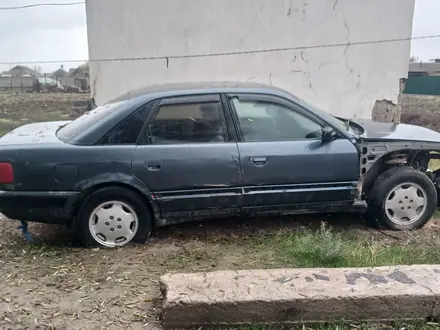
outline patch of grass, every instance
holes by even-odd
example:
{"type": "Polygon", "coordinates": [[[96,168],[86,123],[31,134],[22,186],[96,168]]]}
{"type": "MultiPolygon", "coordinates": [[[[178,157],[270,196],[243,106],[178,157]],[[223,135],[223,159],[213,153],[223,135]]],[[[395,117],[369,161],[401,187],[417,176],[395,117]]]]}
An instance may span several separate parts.
{"type": "Polygon", "coordinates": [[[260,261],[262,265],[272,267],[293,267],[297,268],[308,267],[364,267],[409,264],[433,264],[440,263],[440,243],[436,238],[422,244],[398,241],[392,244],[386,244],[367,236],[363,238],[345,235],[340,232],[335,232],[323,222],[318,231],[307,230],[293,233],[282,233],[248,241],[248,251],[271,250],[273,254],[260,261]]]}
{"type": "Polygon", "coordinates": [[[397,233],[363,232],[356,234],[334,230],[323,221],[318,229],[297,229],[293,231],[286,229],[282,229],[257,235],[250,234],[242,235],[233,235],[212,241],[198,242],[166,256],[163,260],[163,266],[170,270],[183,271],[207,271],[217,269],[292,268],[375,267],[393,265],[430,264],[440,264],[440,238],[435,233],[427,230],[425,235],[418,235],[422,232],[397,233]]]}

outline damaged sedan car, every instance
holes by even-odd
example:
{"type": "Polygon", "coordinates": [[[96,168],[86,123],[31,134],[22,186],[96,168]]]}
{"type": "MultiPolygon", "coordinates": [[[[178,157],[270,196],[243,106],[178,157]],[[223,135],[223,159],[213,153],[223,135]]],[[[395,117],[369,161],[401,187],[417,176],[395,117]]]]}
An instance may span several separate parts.
{"type": "Polygon", "coordinates": [[[131,242],[146,242],[154,228],[186,221],[225,217],[340,212],[364,212],[372,225],[395,230],[409,230],[423,227],[430,219],[438,205],[439,173],[428,170],[429,161],[440,156],[440,133],[412,125],[380,123],[366,120],[349,121],[331,116],[287,92],[270,86],[246,83],[190,83],[154,86],[129,93],[91,111],[71,122],[34,123],[20,127],[0,138],[0,212],[12,219],[72,226],[85,246],[119,247],[131,242]]]}

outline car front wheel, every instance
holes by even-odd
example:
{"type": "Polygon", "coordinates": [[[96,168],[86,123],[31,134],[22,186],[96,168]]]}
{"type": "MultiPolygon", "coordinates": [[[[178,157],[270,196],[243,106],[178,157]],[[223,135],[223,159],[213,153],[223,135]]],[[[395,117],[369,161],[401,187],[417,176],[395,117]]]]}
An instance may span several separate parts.
{"type": "Polygon", "coordinates": [[[77,233],[82,243],[86,246],[101,246],[109,248],[121,247],[133,241],[140,242],[145,242],[148,238],[151,232],[152,224],[152,217],[142,198],[136,193],[126,189],[117,187],[108,187],[93,192],[86,200],[79,214],[77,226],[77,233]]]}
{"type": "Polygon", "coordinates": [[[380,175],[369,194],[368,203],[368,212],[369,220],[375,225],[383,228],[395,230],[409,230],[421,228],[430,220],[436,209],[437,201],[437,192],[433,183],[425,174],[410,167],[396,167],[388,170],[380,175]]]}

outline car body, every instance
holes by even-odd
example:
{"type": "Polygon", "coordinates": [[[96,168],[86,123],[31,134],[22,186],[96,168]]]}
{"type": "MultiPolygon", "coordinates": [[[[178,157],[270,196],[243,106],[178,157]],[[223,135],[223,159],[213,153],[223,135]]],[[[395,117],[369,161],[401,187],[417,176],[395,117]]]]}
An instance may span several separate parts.
{"type": "Polygon", "coordinates": [[[146,241],[153,228],[198,219],[245,216],[332,212],[366,212],[375,224],[394,229],[410,229],[422,227],[431,217],[437,205],[437,173],[428,171],[428,160],[437,157],[436,151],[440,151],[440,134],[425,128],[409,125],[373,122],[368,120],[350,121],[334,117],[281,89],[258,83],[228,83],[168,84],[149,87],[129,93],[91,111],[71,122],[67,121],[29,124],[18,128],[0,138],[0,212],[12,219],[69,225],[78,228],[79,235],[87,245],[122,246],[133,240],[146,241]],[[122,236],[116,237],[119,230],[122,236]]]}

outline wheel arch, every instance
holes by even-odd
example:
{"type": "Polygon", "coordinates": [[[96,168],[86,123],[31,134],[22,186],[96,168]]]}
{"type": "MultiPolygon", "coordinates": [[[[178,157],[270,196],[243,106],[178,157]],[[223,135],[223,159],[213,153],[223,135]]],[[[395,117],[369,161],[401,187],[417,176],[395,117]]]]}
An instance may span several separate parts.
{"type": "Polygon", "coordinates": [[[112,187],[120,187],[131,191],[137,194],[143,200],[153,216],[154,222],[160,217],[160,209],[149,187],[147,186],[141,181],[135,177],[126,178],[119,176],[118,179],[112,178],[96,178],[78,186],[81,194],[77,201],[72,208],[72,217],[75,221],[78,213],[82,206],[86,203],[89,196],[94,192],[101,189],[112,187]]]}
{"type": "Polygon", "coordinates": [[[367,163],[369,162],[373,163],[368,167],[368,169],[365,174],[361,172],[362,182],[362,192],[368,192],[372,187],[381,174],[393,167],[398,166],[411,166],[411,161],[417,153],[415,150],[401,149],[399,150],[394,150],[383,154],[368,161],[368,156],[361,157],[361,167],[367,158],[367,163]]]}
{"type": "Polygon", "coordinates": [[[409,166],[422,172],[427,170],[431,152],[440,152],[440,143],[428,142],[396,141],[360,141],[357,145],[360,157],[360,169],[361,193],[364,197],[366,192],[370,190],[378,177],[384,172],[393,167],[400,166],[409,166]]]}

